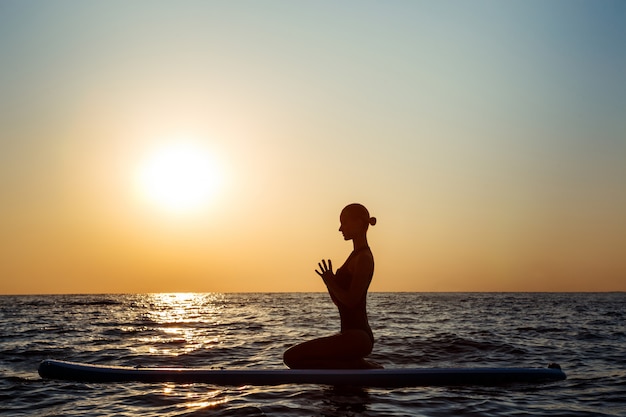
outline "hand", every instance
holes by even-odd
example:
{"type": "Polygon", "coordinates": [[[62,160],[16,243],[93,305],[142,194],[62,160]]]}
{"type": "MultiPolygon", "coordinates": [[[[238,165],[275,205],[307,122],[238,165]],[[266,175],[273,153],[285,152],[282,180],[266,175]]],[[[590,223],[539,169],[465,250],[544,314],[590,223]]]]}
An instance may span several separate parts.
{"type": "Polygon", "coordinates": [[[332,263],[329,259],[327,264],[326,260],[322,260],[319,264],[318,262],[319,271],[316,269],[315,271],[325,282],[333,278],[334,274],[332,270],[332,263]]]}

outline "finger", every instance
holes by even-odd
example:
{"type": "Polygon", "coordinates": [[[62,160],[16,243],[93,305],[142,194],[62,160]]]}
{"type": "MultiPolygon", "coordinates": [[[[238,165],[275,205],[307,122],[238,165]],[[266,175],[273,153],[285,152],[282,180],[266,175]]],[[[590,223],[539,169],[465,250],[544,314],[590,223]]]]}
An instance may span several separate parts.
{"type": "Polygon", "coordinates": [[[322,261],[324,266],[324,270],[328,270],[328,266],[327,265],[326,260],[324,260],[322,261]]]}
{"type": "Polygon", "coordinates": [[[329,269],[332,273],[332,262],[329,258],[328,262],[329,266],[329,269]]]}
{"type": "Polygon", "coordinates": [[[321,271],[322,271],[323,273],[324,269],[322,265],[321,263],[322,262],[318,263],[318,266],[320,270],[321,271]]]}
{"type": "Polygon", "coordinates": [[[315,270],[316,274],[317,274],[321,277],[322,277],[322,273],[321,273],[317,270],[315,270]]]}

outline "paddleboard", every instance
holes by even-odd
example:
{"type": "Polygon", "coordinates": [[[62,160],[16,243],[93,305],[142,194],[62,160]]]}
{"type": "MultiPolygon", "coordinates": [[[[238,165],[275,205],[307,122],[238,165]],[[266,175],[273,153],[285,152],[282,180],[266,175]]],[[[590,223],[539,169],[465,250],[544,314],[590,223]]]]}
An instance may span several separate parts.
{"type": "Polygon", "coordinates": [[[200,368],[162,368],[107,366],[47,359],[41,362],[38,370],[41,377],[45,378],[87,382],[122,382],[126,381],[153,382],[205,383],[230,386],[253,385],[309,384],[383,387],[438,386],[465,385],[494,385],[524,383],[540,383],[567,379],[565,374],[556,364],[545,368],[415,368],[348,370],[321,369],[311,370],[281,369],[233,369],[229,370],[200,368]]]}

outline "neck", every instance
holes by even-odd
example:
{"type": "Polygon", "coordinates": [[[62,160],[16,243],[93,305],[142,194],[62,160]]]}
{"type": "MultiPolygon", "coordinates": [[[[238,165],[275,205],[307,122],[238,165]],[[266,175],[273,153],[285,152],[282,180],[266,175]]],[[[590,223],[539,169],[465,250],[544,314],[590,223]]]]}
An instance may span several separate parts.
{"type": "Polygon", "coordinates": [[[353,250],[357,250],[368,246],[367,237],[364,235],[360,236],[358,236],[353,239],[353,250]]]}

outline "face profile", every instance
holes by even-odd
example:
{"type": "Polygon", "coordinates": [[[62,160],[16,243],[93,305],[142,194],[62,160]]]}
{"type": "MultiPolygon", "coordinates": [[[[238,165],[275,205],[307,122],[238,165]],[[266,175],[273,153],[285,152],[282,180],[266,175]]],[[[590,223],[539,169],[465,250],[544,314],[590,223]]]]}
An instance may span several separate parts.
{"type": "Polygon", "coordinates": [[[369,225],[376,225],[376,218],[370,216],[368,210],[363,205],[354,203],[347,206],[342,210],[340,217],[340,226],[339,231],[344,235],[344,240],[353,240],[357,234],[364,234],[367,232],[369,225]]]}
{"type": "Polygon", "coordinates": [[[344,240],[349,240],[353,239],[356,233],[360,231],[364,228],[363,222],[361,220],[349,217],[341,217],[340,220],[340,226],[339,231],[343,233],[344,240]]]}

